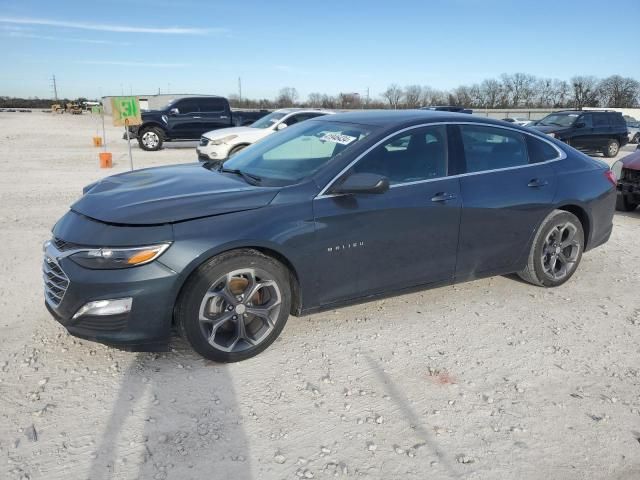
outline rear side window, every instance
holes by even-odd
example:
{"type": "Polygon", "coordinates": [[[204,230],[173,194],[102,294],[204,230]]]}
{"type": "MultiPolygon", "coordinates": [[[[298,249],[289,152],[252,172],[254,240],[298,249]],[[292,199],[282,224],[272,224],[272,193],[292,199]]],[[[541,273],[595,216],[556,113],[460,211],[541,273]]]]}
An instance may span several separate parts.
{"type": "Polygon", "coordinates": [[[609,120],[611,125],[622,126],[626,125],[626,123],[620,113],[609,113],[609,120]]]}
{"type": "Polygon", "coordinates": [[[200,112],[224,112],[226,109],[226,104],[223,99],[213,98],[204,98],[199,100],[200,106],[200,112]]]}
{"type": "Polygon", "coordinates": [[[466,163],[466,172],[470,173],[518,166],[528,164],[527,146],[522,133],[501,128],[476,125],[460,125],[466,163]]]}
{"type": "Polygon", "coordinates": [[[593,114],[594,127],[598,127],[609,126],[609,119],[607,114],[605,113],[600,113],[596,114],[593,114]]]}
{"type": "Polygon", "coordinates": [[[367,154],[354,166],[353,171],[359,173],[373,173],[387,177],[392,185],[438,178],[447,176],[447,133],[445,125],[418,128],[408,133],[404,133],[390,139],[367,154]]]}
{"type": "Polygon", "coordinates": [[[558,158],[559,154],[556,149],[546,142],[529,135],[526,135],[526,142],[528,151],[529,163],[540,163],[558,158]]]}

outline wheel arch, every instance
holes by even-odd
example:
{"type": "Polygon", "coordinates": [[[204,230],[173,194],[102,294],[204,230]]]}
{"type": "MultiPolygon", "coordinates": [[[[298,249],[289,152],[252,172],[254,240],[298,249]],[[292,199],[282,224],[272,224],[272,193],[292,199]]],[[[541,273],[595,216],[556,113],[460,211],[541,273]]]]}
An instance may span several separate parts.
{"type": "Polygon", "coordinates": [[[592,221],[586,209],[578,204],[576,203],[569,203],[557,206],[556,209],[566,211],[576,216],[581,223],[585,236],[584,243],[585,241],[585,250],[589,249],[589,243],[591,239],[592,230],[592,221]]]}
{"type": "Polygon", "coordinates": [[[147,129],[152,128],[158,128],[162,131],[163,135],[163,140],[167,140],[168,138],[168,133],[166,128],[159,122],[153,121],[148,121],[150,122],[146,122],[139,126],[138,131],[138,132],[142,132],[147,129]]]}
{"type": "Polygon", "coordinates": [[[172,322],[175,323],[175,308],[182,293],[187,280],[191,277],[198,268],[208,261],[217,256],[226,253],[238,250],[254,250],[281,263],[288,270],[291,289],[292,300],[290,314],[298,316],[302,310],[302,291],[298,271],[289,257],[274,245],[266,245],[261,242],[247,242],[247,243],[227,245],[209,250],[201,255],[190,264],[183,270],[178,283],[174,300],[174,313],[172,317],[172,322]]]}

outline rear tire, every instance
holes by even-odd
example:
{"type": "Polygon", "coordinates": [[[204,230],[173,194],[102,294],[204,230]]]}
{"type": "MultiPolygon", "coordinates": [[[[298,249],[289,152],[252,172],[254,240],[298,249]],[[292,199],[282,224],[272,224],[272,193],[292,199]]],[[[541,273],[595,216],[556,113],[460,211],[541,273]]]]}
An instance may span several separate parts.
{"type": "Polygon", "coordinates": [[[147,127],[138,132],[138,141],[140,148],[146,151],[156,151],[162,148],[163,142],[163,134],[162,130],[156,127],[147,127]]]}
{"type": "Polygon", "coordinates": [[[605,157],[610,158],[615,157],[619,152],[620,145],[618,141],[614,139],[610,139],[607,144],[607,145],[604,150],[603,153],[605,157]]]}
{"type": "Polygon", "coordinates": [[[616,210],[621,211],[628,212],[633,211],[637,208],[639,204],[634,202],[630,201],[629,196],[624,195],[619,193],[616,198],[616,210]]]}
{"type": "Polygon", "coordinates": [[[517,273],[522,279],[535,285],[546,287],[555,287],[563,284],[574,274],[579,264],[584,248],[584,232],[581,222],[576,216],[569,212],[561,210],[554,210],[545,219],[540,226],[533,240],[526,267],[517,273]]]}
{"type": "Polygon", "coordinates": [[[255,250],[243,249],[221,254],[211,259],[198,268],[186,282],[176,306],[175,317],[180,332],[196,352],[208,359],[219,362],[235,362],[255,356],[267,348],[279,335],[286,323],[291,307],[291,295],[288,270],[277,261],[255,250]]]}

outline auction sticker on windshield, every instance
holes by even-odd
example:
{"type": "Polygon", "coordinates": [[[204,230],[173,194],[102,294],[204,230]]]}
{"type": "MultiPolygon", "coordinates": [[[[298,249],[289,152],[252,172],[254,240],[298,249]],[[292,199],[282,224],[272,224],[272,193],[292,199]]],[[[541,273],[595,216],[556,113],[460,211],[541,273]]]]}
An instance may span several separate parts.
{"type": "Polygon", "coordinates": [[[356,137],[342,134],[334,133],[327,133],[319,139],[322,141],[327,141],[344,145],[348,145],[358,138],[356,137]]]}

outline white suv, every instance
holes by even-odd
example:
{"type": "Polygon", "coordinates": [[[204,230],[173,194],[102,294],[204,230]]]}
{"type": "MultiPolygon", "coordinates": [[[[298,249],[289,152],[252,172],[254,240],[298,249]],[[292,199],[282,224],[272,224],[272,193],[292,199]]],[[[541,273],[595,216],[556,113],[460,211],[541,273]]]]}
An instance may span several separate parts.
{"type": "Polygon", "coordinates": [[[286,108],[277,110],[261,118],[249,126],[243,127],[236,127],[219,129],[204,133],[196,149],[199,161],[224,161],[245,147],[277,131],[302,121],[336,112],[328,110],[293,108],[286,108]]]}

